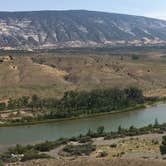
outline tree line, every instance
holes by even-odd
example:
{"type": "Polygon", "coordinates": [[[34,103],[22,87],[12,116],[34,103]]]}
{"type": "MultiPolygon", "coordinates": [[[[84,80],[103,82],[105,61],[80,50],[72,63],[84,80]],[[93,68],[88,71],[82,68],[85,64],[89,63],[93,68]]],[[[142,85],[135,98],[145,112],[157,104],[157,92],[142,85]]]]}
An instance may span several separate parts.
{"type": "MultiPolygon", "coordinates": [[[[74,91],[65,92],[62,98],[61,99],[51,98],[47,99],[43,99],[36,95],[34,95],[30,98],[25,96],[21,97],[22,98],[14,99],[10,98],[6,107],[9,109],[26,108],[30,109],[32,111],[40,111],[44,112],[44,115],[40,116],[38,116],[36,120],[67,118],[76,117],[82,115],[86,115],[100,113],[109,112],[136,106],[136,105],[144,103],[145,101],[142,90],[138,88],[134,87],[128,87],[130,88],[120,89],[115,88],[111,89],[103,89],[93,90],[88,92],[86,91],[82,91],[78,92],[74,91]]],[[[30,116],[25,118],[21,120],[23,120],[28,121],[26,120],[31,121],[31,120],[30,116]]]]}

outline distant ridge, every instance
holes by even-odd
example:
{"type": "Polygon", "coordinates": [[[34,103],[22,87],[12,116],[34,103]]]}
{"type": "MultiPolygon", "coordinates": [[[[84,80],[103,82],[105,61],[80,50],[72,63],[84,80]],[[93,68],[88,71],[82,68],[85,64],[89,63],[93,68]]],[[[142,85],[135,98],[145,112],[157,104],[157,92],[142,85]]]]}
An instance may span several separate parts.
{"type": "Polygon", "coordinates": [[[0,12],[0,49],[35,49],[52,48],[75,47],[98,47],[108,45],[137,45],[135,46],[144,45],[149,45],[166,44],[166,21],[150,18],[139,16],[135,16],[119,14],[102,12],[91,11],[81,10],[70,10],[68,11],[47,11],[13,12],[0,12]]]}

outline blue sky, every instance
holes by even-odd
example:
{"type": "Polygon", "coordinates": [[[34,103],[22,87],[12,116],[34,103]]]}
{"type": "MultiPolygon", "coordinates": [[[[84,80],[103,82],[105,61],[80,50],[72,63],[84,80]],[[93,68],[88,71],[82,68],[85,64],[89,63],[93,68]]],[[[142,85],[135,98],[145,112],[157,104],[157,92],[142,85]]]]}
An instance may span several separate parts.
{"type": "Polygon", "coordinates": [[[102,11],[120,13],[128,14],[139,15],[164,19],[166,20],[166,0],[0,0],[0,11],[14,11],[45,10],[59,10],[78,9],[82,9],[91,10],[102,11]]]}

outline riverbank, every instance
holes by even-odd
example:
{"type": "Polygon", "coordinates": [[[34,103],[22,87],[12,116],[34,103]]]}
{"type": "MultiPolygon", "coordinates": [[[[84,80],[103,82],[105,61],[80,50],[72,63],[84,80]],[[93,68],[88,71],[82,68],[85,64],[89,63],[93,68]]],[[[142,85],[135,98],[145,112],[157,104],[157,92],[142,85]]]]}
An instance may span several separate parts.
{"type": "Polygon", "coordinates": [[[31,98],[24,96],[17,99],[9,99],[8,104],[3,103],[2,106],[3,109],[17,109],[16,113],[3,115],[1,121],[2,126],[7,126],[30,125],[42,123],[50,123],[60,121],[68,120],[91,117],[101,115],[105,115],[109,113],[121,112],[130,110],[137,109],[137,107],[142,108],[144,104],[148,102],[152,102],[162,100],[159,98],[147,98],[143,95],[143,91],[136,87],[127,87],[129,88],[121,89],[114,88],[110,89],[94,89],[91,91],[73,91],[65,92],[61,99],[52,98],[46,99],[41,98],[34,94],[31,98]],[[29,115],[27,114],[29,111],[29,115]]]}
{"type": "MultiPolygon", "coordinates": [[[[166,134],[166,124],[156,124],[152,125],[146,126],[142,128],[138,128],[130,127],[129,129],[125,129],[121,128],[116,132],[106,132],[102,130],[97,129],[97,131],[88,131],[87,134],[81,136],[63,139],[61,139],[54,141],[41,143],[33,145],[25,146],[18,145],[14,148],[10,150],[2,156],[6,156],[11,157],[11,154],[19,154],[24,156],[21,161],[25,161],[35,159],[43,158],[47,158],[48,164],[50,160],[51,162],[50,158],[55,158],[58,162],[62,160],[67,162],[73,160],[82,160],[86,159],[90,160],[107,159],[105,160],[128,159],[142,159],[158,161],[162,161],[166,158],[160,154],[160,146],[162,141],[162,137],[166,134]],[[81,147],[86,145],[96,147],[87,155],[84,154],[84,150],[89,150],[84,147],[81,151],[81,147]],[[74,152],[66,152],[64,148],[69,146],[72,146],[74,152]],[[35,155],[31,155],[31,154],[35,152],[35,155]],[[104,156],[100,155],[104,153],[104,156]]],[[[1,157],[0,159],[5,162],[7,158],[1,157]]],[[[7,163],[12,160],[14,158],[8,158],[7,163]]],[[[29,163],[33,161],[29,161],[24,163],[29,163]]],[[[16,157],[16,162],[19,159],[16,157]]],[[[16,165],[23,164],[23,163],[19,163],[16,165]]],[[[35,162],[39,160],[34,160],[35,162]]]]}
{"type": "Polygon", "coordinates": [[[25,126],[41,124],[52,123],[67,121],[83,119],[93,118],[107,115],[119,114],[120,113],[132,111],[142,109],[162,103],[161,101],[159,102],[147,103],[134,106],[135,107],[131,107],[119,110],[120,111],[115,111],[100,113],[96,113],[89,115],[83,115],[76,117],[69,118],[55,119],[51,119],[39,121],[27,122],[12,123],[8,123],[0,124],[0,127],[8,127],[21,126],[25,126]]]}
{"type": "Polygon", "coordinates": [[[119,126],[122,126],[124,128],[128,128],[133,125],[138,128],[145,126],[147,126],[150,124],[154,124],[155,120],[157,120],[159,124],[160,123],[165,123],[166,111],[165,113],[166,104],[160,104],[158,105],[153,107],[147,106],[148,108],[135,111],[126,112],[110,115],[101,116],[93,118],[90,118],[59,122],[55,123],[43,124],[29,126],[25,126],[7,127],[0,128],[0,144],[4,145],[29,144],[38,142],[42,142],[46,140],[50,141],[55,140],[61,138],[69,138],[73,136],[77,136],[81,134],[86,134],[89,128],[90,128],[95,131],[99,126],[104,126],[106,132],[113,131],[118,131],[119,126]]]}

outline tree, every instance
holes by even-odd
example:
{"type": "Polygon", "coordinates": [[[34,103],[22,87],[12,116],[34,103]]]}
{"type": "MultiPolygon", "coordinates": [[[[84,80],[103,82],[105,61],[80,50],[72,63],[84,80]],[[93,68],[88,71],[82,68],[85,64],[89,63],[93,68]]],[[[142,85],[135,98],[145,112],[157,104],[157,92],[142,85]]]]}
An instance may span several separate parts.
{"type": "Polygon", "coordinates": [[[1,159],[0,161],[0,166],[4,166],[3,162],[2,161],[1,159]]]}
{"type": "Polygon", "coordinates": [[[24,96],[19,99],[20,102],[20,106],[23,107],[27,107],[29,103],[29,97],[28,96],[24,96]]]}
{"type": "Polygon", "coordinates": [[[5,110],[6,106],[6,104],[4,103],[0,103],[0,111],[1,111],[5,110]]]}
{"type": "Polygon", "coordinates": [[[166,136],[163,136],[162,139],[162,145],[160,147],[160,151],[162,155],[166,154],[166,136]]]}
{"type": "Polygon", "coordinates": [[[127,95],[128,102],[129,101],[134,102],[140,104],[138,103],[143,103],[144,99],[143,93],[141,89],[139,89],[136,87],[132,87],[128,88],[124,90],[126,95],[127,95]]]}
{"type": "Polygon", "coordinates": [[[11,109],[17,108],[19,105],[17,100],[15,99],[9,98],[8,104],[8,108],[11,109]]]}
{"type": "Polygon", "coordinates": [[[97,133],[99,134],[103,134],[104,132],[104,126],[101,126],[97,128],[97,133]]]}
{"type": "Polygon", "coordinates": [[[31,99],[31,103],[30,104],[33,110],[35,107],[37,110],[40,106],[41,108],[41,101],[39,97],[37,95],[33,95],[31,99]]]}
{"type": "Polygon", "coordinates": [[[154,127],[158,127],[159,125],[158,119],[156,118],[155,120],[154,127]]]}
{"type": "Polygon", "coordinates": [[[118,130],[119,134],[122,130],[122,129],[121,125],[119,125],[118,130]]]}
{"type": "Polygon", "coordinates": [[[88,136],[92,136],[93,135],[93,131],[89,128],[89,129],[86,135],[88,136]]]}

